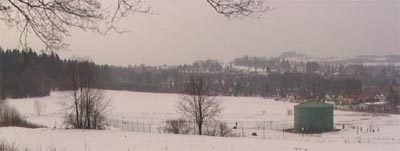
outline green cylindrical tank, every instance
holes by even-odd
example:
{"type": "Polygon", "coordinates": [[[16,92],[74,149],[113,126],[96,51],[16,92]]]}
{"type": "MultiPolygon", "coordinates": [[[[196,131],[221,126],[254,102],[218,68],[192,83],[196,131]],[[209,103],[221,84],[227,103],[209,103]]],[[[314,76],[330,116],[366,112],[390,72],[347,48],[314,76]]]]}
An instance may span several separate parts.
{"type": "Polygon", "coordinates": [[[294,108],[294,112],[295,114],[294,119],[294,123],[295,129],[299,132],[313,133],[318,132],[332,131],[334,129],[333,110],[333,106],[329,104],[324,103],[315,101],[310,101],[312,102],[308,102],[296,105],[294,108]]]}

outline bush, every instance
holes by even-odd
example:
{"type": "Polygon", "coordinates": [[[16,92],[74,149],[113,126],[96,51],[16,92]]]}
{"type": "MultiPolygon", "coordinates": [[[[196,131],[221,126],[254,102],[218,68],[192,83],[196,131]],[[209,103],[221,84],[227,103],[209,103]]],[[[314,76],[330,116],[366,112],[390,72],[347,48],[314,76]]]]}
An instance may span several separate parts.
{"type": "Polygon", "coordinates": [[[291,109],[287,109],[287,115],[289,116],[293,116],[293,110],[291,109]]]}
{"type": "Polygon", "coordinates": [[[8,104],[3,103],[1,104],[0,105],[0,127],[7,126],[14,126],[32,128],[39,128],[40,126],[33,124],[30,123],[23,119],[18,111],[14,108],[8,105],[8,104]]]}
{"type": "Polygon", "coordinates": [[[233,136],[232,134],[232,130],[227,126],[226,122],[223,122],[219,124],[219,136],[224,137],[229,137],[233,136]]]}
{"type": "Polygon", "coordinates": [[[226,122],[224,122],[217,121],[204,125],[206,126],[206,130],[205,135],[212,136],[229,137],[233,137],[232,130],[228,127],[226,122]]]}
{"type": "Polygon", "coordinates": [[[18,151],[18,147],[16,143],[12,143],[0,140],[0,151],[18,151]]]}
{"type": "MultiPolygon", "coordinates": [[[[230,137],[235,137],[235,136],[232,132],[231,128],[228,126],[226,122],[217,121],[214,121],[210,122],[204,123],[203,128],[203,135],[211,136],[230,137]]],[[[190,122],[184,119],[172,119],[166,121],[166,129],[165,127],[166,132],[170,133],[179,134],[188,134],[192,132],[195,133],[191,130],[193,130],[194,123],[190,123],[190,122]]]]}
{"type": "Polygon", "coordinates": [[[182,119],[173,119],[171,120],[167,120],[166,123],[166,131],[170,133],[179,134],[188,134],[190,131],[190,125],[186,120],[182,119]]]}

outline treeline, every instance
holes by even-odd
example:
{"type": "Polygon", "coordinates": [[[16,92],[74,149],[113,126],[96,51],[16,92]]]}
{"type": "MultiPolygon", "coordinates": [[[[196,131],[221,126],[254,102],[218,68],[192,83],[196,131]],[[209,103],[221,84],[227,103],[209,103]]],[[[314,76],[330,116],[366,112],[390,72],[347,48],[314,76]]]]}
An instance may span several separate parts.
{"type": "MultiPolygon", "coordinates": [[[[363,85],[361,80],[354,78],[344,77],[346,78],[324,77],[316,73],[280,72],[250,72],[236,69],[233,65],[224,65],[215,60],[207,60],[203,61],[197,61],[192,64],[175,66],[156,66],[136,65],[127,67],[92,64],[100,78],[101,87],[105,89],[138,91],[151,92],[176,93],[181,93],[185,83],[191,73],[195,72],[204,74],[209,82],[212,90],[215,95],[235,96],[296,96],[304,98],[315,98],[323,96],[328,93],[333,94],[353,95],[361,93],[363,85]]],[[[37,53],[30,50],[26,51],[14,50],[2,50],[0,47],[1,55],[1,97],[6,97],[15,98],[41,96],[49,95],[50,90],[62,90],[66,89],[63,82],[65,78],[65,67],[77,60],[61,60],[57,54],[51,53],[37,53]]],[[[288,61],[277,61],[284,64],[288,61]]]]}
{"type": "MultiPolygon", "coordinates": [[[[326,79],[357,79],[361,80],[364,86],[363,88],[368,91],[372,91],[387,90],[390,84],[399,85],[400,77],[400,67],[393,65],[385,65],[367,66],[360,63],[349,63],[346,60],[342,61],[320,62],[314,61],[290,60],[280,57],[283,56],[301,56],[301,54],[284,53],[279,57],[273,57],[269,58],[265,57],[257,57],[247,56],[236,58],[229,63],[235,66],[238,66],[248,71],[254,71],[268,73],[272,73],[276,72],[283,73],[299,73],[318,74],[322,76],[326,79]]],[[[388,61],[397,61],[394,59],[400,56],[394,55],[388,55],[387,58],[394,58],[388,61]]]]}
{"type": "Polygon", "coordinates": [[[8,50],[4,51],[4,50],[0,48],[0,62],[1,72],[0,76],[1,80],[0,89],[2,99],[6,97],[17,98],[25,97],[44,96],[49,95],[50,90],[58,88],[60,84],[58,83],[62,80],[60,77],[62,70],[61,65],[62,67],[63,61],[60,60],[59,56],[53,53],[48,54],[42,53],[43,54],[38,54],[32,51],[8,50]]]}
{"type": "MultiPolygon", "coordinates": [[[[141,65],[115,68],[108,66],[103,66],[107,74],[110,79],[106,80],[109,86],[115,89],[119,89],[139,91],[164,92],[180,92],[189,74],[195,71],[203,73],[211,83],[211,87],[215,94],[221,95],[232,96],[283,96],[293,95],[305,98],[314,98],[323,96],[328,93],[334,95],[349,95],[360,94],[362,90],[362,81],[356,78],[348,77],[326,77],[310,72],[303,73],[295,72],[259,72],[238,70],[234,65],[230,64],[225,66],[215,60],[206,60],[202,61],[197,61],[190,65],[184,65],[164,67],[157,67],[141,65]]],[[[270,65],[271,69],[276,69],[275,66],[288,63],[288,61],[269,60],[265,59],[266,65],[270,65]]],[[[306,63],[311,70],[317,70],[315,66],[319,66],[316,62],[306,63]]],[[[236,58],[236,61],[241,60],[236,58]]]]}
{"type": "MultiPolygon", "coordinates": [[[[215,95],[236,96],[280,96],[285,97],[291,95],[307,98],[314,98],[324,96],[328,93],[333,94],[353,95],[361,93],[362,87],[362,82],[357,79],[348,78],[344,79],[328,79],[316,74],[288,73],[274,73],[267,75],[254,72],[242,72],[233,70],[229,71],[227,67],[216,72],[202,72],[210,83],[211,88],[215,95]]],[[[168,69],[141,65],[142,66],[131,66],[127,68],[119,67],[101,66],[104,78],[105,85],[109,88],[114,89],[138,91],[155,92],[177,93],[181,92],[184,85],[190,73],[194,71],[199,71],[197,65],[189,65],[167,68],[168,69]]]]}

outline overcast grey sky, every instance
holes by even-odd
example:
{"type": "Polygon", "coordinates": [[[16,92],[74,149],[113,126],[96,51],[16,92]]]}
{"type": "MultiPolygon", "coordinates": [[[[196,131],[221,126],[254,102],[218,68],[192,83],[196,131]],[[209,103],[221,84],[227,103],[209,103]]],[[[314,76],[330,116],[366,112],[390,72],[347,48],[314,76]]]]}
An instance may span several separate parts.
{"type": "MultiPolygon", "coordinates": [[[[277,9],[267,13],[258,19],[249,18],[237,20],[229,20],[214,12],[204,0],[147,0],[157,15],[147,15],[138,14],[125,18],[120,27],[131,30],[131,34],[121,34],[111,33],[105,36],[79,31],[74,31],[72,36],[67,38],[71,51],[59,52],[62,57],[80,56],[89,57],[97,63],[118,65],[139,64],[143,63],[154,65],[190,63],[195,60],[212,58],[227,61],[233,58],[245,55],[262,56],[275,56],[282,52],[291,50],[305,53],[314,56],[351,56],[363,54],[391,54],[400,53],[400,0],[269,0],[266,4],[277,9]]],[[[18,32],[0,23],[0,45],[4,48],[13,48],[17,46],[18,32]]],[[[30,44],[36,49],[42,46],[34,41],[30,44]]]]}

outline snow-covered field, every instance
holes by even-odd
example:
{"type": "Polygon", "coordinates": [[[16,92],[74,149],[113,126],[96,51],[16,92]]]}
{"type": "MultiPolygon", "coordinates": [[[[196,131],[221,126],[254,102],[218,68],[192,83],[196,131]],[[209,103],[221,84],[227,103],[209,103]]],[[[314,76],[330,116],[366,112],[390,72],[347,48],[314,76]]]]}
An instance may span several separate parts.
{"type": "Polygon", "coordinates": [[[288,114],[295,104],[287,102],[281,102],[255,97],[218,97],[223,103],[224,109],[222,115],[217,119],[227,122],[229,127],[233,127],[236,122],[239,128],[233,132],[240,133],[242,137],[228,138],[203,136],[166,134],[156,129],[165,124],[165,120],[180,117],[176,110],[176,102],[180,100],[180,96],[176,94],[148,93],[121,91],[107,91],[108,96],[112,98],[113,111],[109,114],[111,119],[147,124],[151,127],[152,131],[138,132],[127,131],[120,127],[101,131],[95,130],[70,130],[62,129],[64,112],[62,104],[66,101],[65,92],[53,92],[49,97],[21,99],[9,99],[8,103],[18,109],[27,120],[34,123],[48,126],[50,128],[31,129],[11,127],[5,128],[0,128],[0,140],[16,144],[21,148],[29,148],[33,150],[49,150],[54,147],[56,150],[77,151],[83,150],[98,151],[125,150],[152,150],[156,151],[165,150],[189,151],[190,150],[209,151],[267,150],[365,150],[374,150],[394,151],[400,149],[400,115],[377,115],[353,112],[335,111],[335,119],[336,126],[340,131],[321,134],[306,135],[283,132],[281,129],[293,127],[293,116],[288,114]],[[40,116],[34,109],[35,101],[45,105],[40,116]],[[251,136],[251,133],[257,133],[258,136],[251,136]]]}

